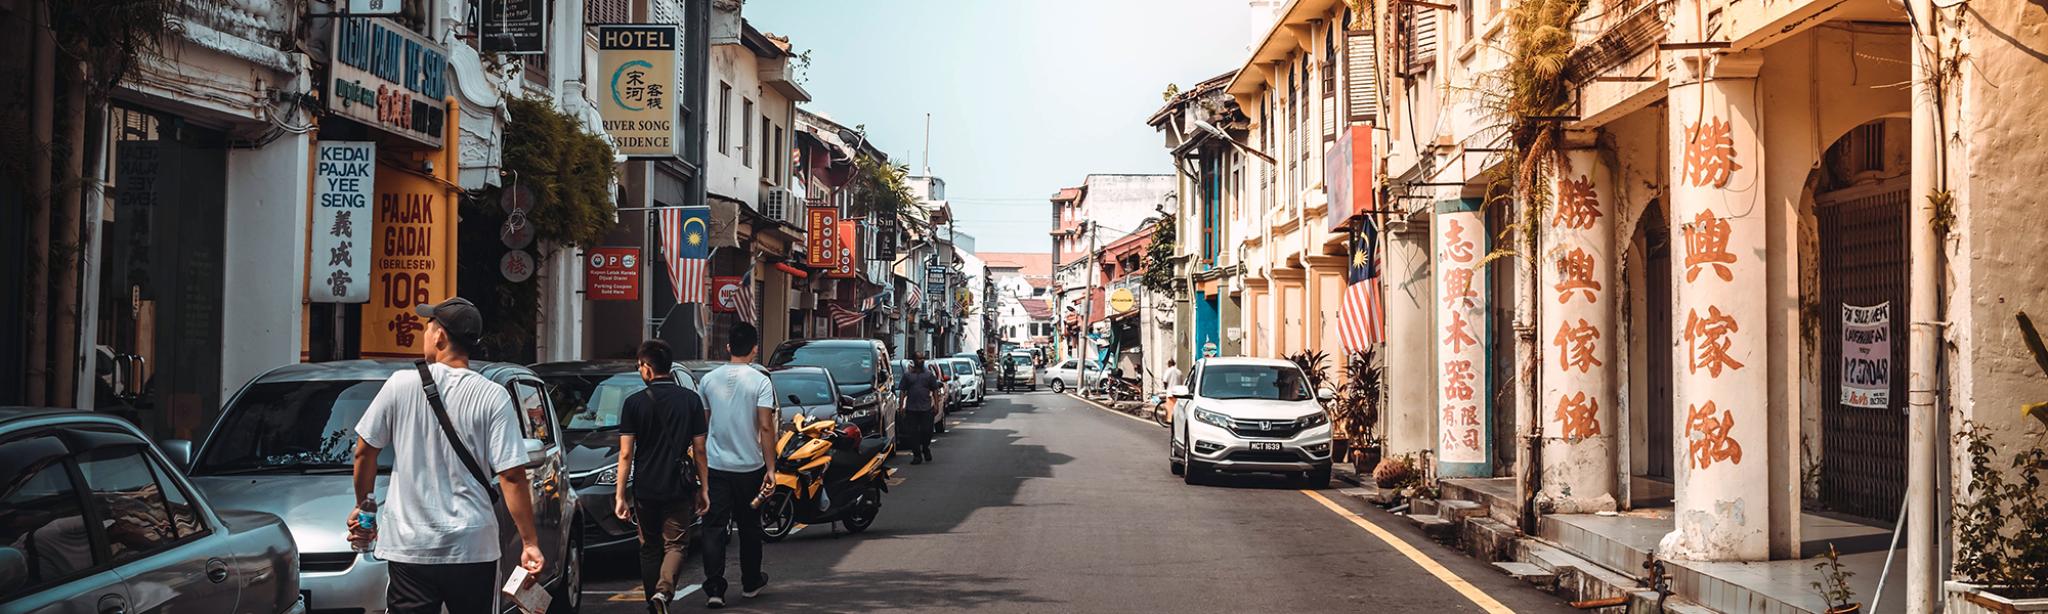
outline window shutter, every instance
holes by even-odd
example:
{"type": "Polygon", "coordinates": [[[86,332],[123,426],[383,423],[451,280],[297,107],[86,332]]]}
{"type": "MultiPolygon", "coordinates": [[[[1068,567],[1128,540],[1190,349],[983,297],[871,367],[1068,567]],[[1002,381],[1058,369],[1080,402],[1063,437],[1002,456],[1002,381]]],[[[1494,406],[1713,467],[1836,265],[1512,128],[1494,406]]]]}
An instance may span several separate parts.
{"type": "Polygon", "coordinates": [[[1417,74],[1425,72],[1434,67],[1438,44],[1437,9],[1413,4],[1403,4],[1409,18],[1407,48],[1407,69],[1410,74],[1417,74]]]}
{"type": "Polygon", "coordinates": [[[1346,49],[1345,54],[1348,115],[1351,122],[1378,122],[1378,77],[1376,61],[1376,40],[1372,31],[1351,31],[1346,33],[1346,49]]]}
{"type": "Polygon", "coordinates": [[[1336,103],[1337,79],[1337,69],[1334,57],[1329,57],[1319,65],[1318,71],[1321,76],[1322,90],[1322,104],[1323,134],[1325,142],[1334,140],[1339,122],[1336,103]]]}
{"type": "Polygon", "coordinates": [[[631,22],[629,4],[629,0],[586,0],[586,22],[591,25],[626,23],[631,22]]]}

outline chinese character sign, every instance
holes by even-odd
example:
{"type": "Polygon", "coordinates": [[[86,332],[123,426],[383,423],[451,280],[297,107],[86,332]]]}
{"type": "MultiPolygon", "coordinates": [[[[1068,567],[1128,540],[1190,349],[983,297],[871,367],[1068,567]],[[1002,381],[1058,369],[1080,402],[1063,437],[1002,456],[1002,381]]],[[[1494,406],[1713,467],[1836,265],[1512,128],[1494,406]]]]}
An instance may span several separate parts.
{"type": "Polygon", "coordinates": [[[313,201],[307,298],[314,303],[361,303],[369,300],[373,200],[375,185],[375,142],[325,141],[318,144],[313,180],[313,201]]]}
{"type": "Polygon", "coordinates": [[[1433,333],[1437,346],[1438,455],[1441,463],[1487,463],[1487,420],[1491,386],[1487,376],[1486,315],[1487,297],[1476,289],[1484,288],[1485,270],[1473,267],[1488,250],[1484,223],[1476,199],[1439,202],[1433,234],[1436,257],[1437,318],[1433,333]]]}
{"type": "Polygon", "coordinates": [[[598,26],[599,72],[593,76],[602,81],[594,86],[605,128],[620,154],[641,157],[664,157],[676,155],[679,150],[675,135],[677,80],[676,51],[679,32],[675,25],[636,24],[598,26]]]}
{"type": "Polygon", "coordinates": [[[1540,235],[1535,268],[1538,276],[1538,340],[1542,352],[1537,418],[1544,420],[1542,446],[1547,469],[1541,487],[1561,512],[1582,513],[1613,509],[1614,479],[1611,472],[1599,470],[1612,455],[1616,434],[1614,381],[1620,365],[1615,356],[1616,348],[1625,346],[1623,335],[1617,334],[1612,301],[1616,268],[1612,249],[1615,201],[1608,172],[1595,149],[1561,150],[1550,189],[1556,213],[1540,235]]]}
{"type": "Polygon", "coordinates": [[[809,207],[806,211],[806,265],[815,268],[836,268],[839,260],[838,255],[839,239],[838,241],[839,221],[837,209],[833,207],[809,207]]]}
{"type": "Polygon", "coordinates": [[[1890,310],[1889,301],[1868,308],[1843,304],[1842,309],[1840,403],[1846,406],[1873,408],[1888,408],[1892,366],[1890,310]]]}
{"type": "Polygon", "coordinates": [[[417,305],[438,302],[456,294],[452,252],[455,241],[454,203],[450,201],[448,189],[434,179],[403,172],[384,172],[378,177],[373,219],[356,223],[370,223],[374,246],[371,257],[369,302],[362,307],[361,354],[365,357],[420,357],[424,323],[412,310],[417,305]]]}

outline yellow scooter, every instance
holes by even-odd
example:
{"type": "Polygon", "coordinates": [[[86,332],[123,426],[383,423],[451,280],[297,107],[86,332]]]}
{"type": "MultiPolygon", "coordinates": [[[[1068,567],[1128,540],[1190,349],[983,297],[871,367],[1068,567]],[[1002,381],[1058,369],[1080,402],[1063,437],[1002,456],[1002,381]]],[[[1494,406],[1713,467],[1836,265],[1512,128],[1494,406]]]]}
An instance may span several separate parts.
{"type": "Polygon", "coordinates": [[[759,507],[767,542],[779,541],[794,532],[798,525],[837,523],[851,533],[864,532],[874,521],[881,507],[882,494],[888,490],[886,462],[895,446],[883,437],[865,438],[857,426],[824,419],[810,419],[799,412],[778,441],[776,486],[759,507]]]}

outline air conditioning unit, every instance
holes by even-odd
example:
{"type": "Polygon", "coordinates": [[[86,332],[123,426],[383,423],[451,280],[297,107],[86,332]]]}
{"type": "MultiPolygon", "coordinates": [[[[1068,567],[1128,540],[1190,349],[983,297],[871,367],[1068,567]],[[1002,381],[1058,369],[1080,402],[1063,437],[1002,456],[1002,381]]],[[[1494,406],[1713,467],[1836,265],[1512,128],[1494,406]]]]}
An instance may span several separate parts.
{"type": "Polygon", "coordinates": [[[773,187],[764,187],[761,195],[762,213],[770,218],[797,226],[801,222],[803,202],[795,196],[793,192],[785,188],[773,187]]]}

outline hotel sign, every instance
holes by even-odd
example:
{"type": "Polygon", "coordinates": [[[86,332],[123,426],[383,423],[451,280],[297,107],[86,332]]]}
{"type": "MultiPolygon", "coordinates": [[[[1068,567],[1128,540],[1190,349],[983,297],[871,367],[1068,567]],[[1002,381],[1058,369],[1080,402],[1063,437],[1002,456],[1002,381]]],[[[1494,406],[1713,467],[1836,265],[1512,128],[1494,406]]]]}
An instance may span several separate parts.
{"type": "Polygon", "coordinates": [[[327,104],[330,112],[432,148],[444,146],[448,63],[445,48],[385,18],[346,17],[337,19],[329,73],[327,104]]]}
{"type": "Polygon", "coordinates": [[[598,93],[599,113],[619,153],[631,157],[672,157],[679,153],[676,125],[677,63],[678,27],[673,25],[642,24],[598,26],[600,88],[598,93]]]}

